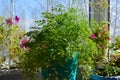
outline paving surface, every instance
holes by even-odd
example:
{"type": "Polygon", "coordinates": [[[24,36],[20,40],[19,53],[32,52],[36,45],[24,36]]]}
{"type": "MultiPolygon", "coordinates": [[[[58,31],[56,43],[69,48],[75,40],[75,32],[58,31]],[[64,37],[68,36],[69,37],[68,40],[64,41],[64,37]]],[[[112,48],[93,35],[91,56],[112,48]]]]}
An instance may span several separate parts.
{"type": "MultiPolygon", "coordinates": [[[[12,69],[8,70],[6,69],[2,69],[4,70],[0,70],[0,80],[24,80],[22,70],[18,69],[12,69]]],[[[36,74],[36,78],[39,80],[43,79],[42,78],[41,73],[37,73],[39,74],[36,74]]]]}
{"type": "Polygon", "coordinates": [[[24,80],[22,75],[18,74],[13,74],[15,75],[12,74],[10,75],[4,75],[0,76],[0,80],[24,80]]]}
{"type": "MultiPolygon", "coordinates": [[[[4,70],[0,70],[0,80],[24,80],[22,71],[19,69],[12,69],[8,70],[6,69],[2,69],[4,70]]],[[[40,73],[36,75],[37,79],[40,80],[42,79],[41,73],[40,73]]],[[[80,80],[81,78],[82,77],[77,75],[77,79],[75,80],[80,80]]],[[[77,73],[81,74],[79,72],[79,70],[80,72],[79,68],[77,73]]]]}
{"type": "Polygon", "coordinates": [[[25,80],[23,79],[23,75],[21,71],[22,70],[17,70],[13,69],[9,70],[3,69],[5,70],[0,70],[0,80],[25,80]]]}

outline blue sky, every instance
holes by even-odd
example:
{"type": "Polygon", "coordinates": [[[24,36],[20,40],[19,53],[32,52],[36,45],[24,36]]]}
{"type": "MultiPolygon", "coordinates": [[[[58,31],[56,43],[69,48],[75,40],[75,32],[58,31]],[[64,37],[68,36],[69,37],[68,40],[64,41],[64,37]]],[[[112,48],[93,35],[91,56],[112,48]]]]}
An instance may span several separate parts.
{"type": "MultiPolygon", "coordinates": [[[[23,13],[24,11],[24,15],[26,16],[23,16],[28,18],[32,16],[33,15],[32,13],[35,9],[37,12],[34,14],[37,14],[38,15],[37,13],[39,12],[39,16],[40,14],[40,13],[46,10],[46,2],[47,4],[46,0],[14,0],[14,14],[16,15],[20,15],[22,11],[23,13]]],[[[7,15],[8,16],[10,12],[11,8],[10,10],[11,5],[10,7],[10,1],[12,0],[0,0],[0,15],[7,15]],[[4,14],[4,10],[6,10],[5,12],[4,14]]],[[[61,3],[67,5],[68,0],[54,0],[54,1],[53,5],[56,5],[54,3],[61,3]]],[[[50,2],[50,0],[49,0],[49,4],[50,2]]],[[[50,4],[49,7],[51,7],[50,4]]]]}
{"type": "MultiPolygon", "coordinates": [[[[14,8],[13,10],[11,9],[11,5],[10,1],[12,0],[0,0],[0,16],[6,16],[10,17],[11,16],[10,11],[12,11],[13,11],[13,12],[15,17],[16,15],[20,17],[22,25],[21,23],[21,25],[26,28],[28,29],[31,25],[32,27],[32,25],[34,21],[33,19],[36,19],[34,18],[39,19],[40,17],[42,12],[46,11],[47,4],[46,0],[14,0],[14,8]]],[[[49,1],[49,3],[53,4],[54,6],[58,3],[61,3],[66,5],[68,4],[68,0],[54,0],[54,3],[51,3],[50,0],[49,1]]],[[[48,6],[51,7],[51,5],[48,6]]]]}
{"type": "MultiPolygon", "coordinates": [[[[38,6],[39,4],[37,3],[39,0],[34,1],[34,0],[14,0],[14,13],[15,15],[19,15],[21,13],[22,10],[25,13],[25,18],[26,16],[31,16],[30,12],[31,13],[32,9],[34,9],[34,8],[38,8],[38,6]]],[[[10,0],[0,0],[0,11],[1,12],[0,15],[8,15],[10,10],[12,10],[10,9],[11,8],[11,5],[10,5],[10,0]],[[5,9],[6,10],[5,14],[3,14],[5,9]],[[6,8],[8,8],[6,9],[6,8]],[[7,11],[8,11],[8,12],[7,11]],[[7,12],[7,13],[6,12],[7,12]]],[[[42,2],[46,0],[42,0],[42,2]]]]}
{"type": "MultiPolygon", "coordinates": [[[[46,0],[14,0],[14,15],[16,15],[20,17],[21,21],[21,25],[27,29],[28,31],[29,27],[31,27],[34,21],[34,19],[39,19],[41,15],[42,12],[46,11],[47,4],[46,0]]],[[[10,5],[10,1],[12,0],[0,0],[0,16],[10,16],[11,7],[10,5]]],[[[50,1],[48,2],[54,6],[56,6],[57,3],[62,3],[60,4],[68,5],[68,1],[70,0],[48,0],[50,1]],[[50,2],[51,1],[53,1],[53,3],[50,2]]],[[[114,16],[116,15],[114,11],[112,9],[111,18],[112,20],[110,21],[114,20],[115,17],[114,16]]],[[[117,0],[111,0],[111,7],[115,7],[115,3],[116,5],[115,1],[117,0]]],[[[117,1],[120,3],[120,0],[117,1]]],[[[51,7],[51,5],[48,6],[51,7]]]]}
{"type": "Polygon", "coordinates": [[[11,13],[11,10],[14,14],[15,17],[16,15],[20,17],[21,21],[21,25],[27,29],[29,28],[34,21],[33,18],[37,17],[38,19],[41,15],[41,12],[45,11],[46,5],[46,0],[14,0],[14,6],[13,10],[11,9],[11,5],[10,1],[12,0],[0,0],[0,16],[6,16],[10,17],[11,16],[10,11],[11,13]]]}

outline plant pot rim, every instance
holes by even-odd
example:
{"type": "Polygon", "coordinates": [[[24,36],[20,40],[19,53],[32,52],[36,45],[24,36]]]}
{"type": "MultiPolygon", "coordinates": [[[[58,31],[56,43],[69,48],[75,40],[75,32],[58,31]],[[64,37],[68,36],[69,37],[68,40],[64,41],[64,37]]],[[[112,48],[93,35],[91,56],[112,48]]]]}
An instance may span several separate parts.
{"type": "Polygon", "coordinates": [[[120,78],[120,75],[116,76],[100,76],[102,75],[91,74],[91,76],[96,76],[108,78],[120,78]]]}

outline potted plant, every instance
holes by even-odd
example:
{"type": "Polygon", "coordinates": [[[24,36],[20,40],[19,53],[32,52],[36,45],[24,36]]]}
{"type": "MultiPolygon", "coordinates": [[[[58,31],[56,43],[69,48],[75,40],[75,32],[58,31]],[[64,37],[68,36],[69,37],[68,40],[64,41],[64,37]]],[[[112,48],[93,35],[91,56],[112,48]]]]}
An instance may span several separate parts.
{"type": "Polygon", "coordinates": [[[107,23],[108,22],[103,21],[99,24],[96,22],[95,21],[91,22],[92,26],[91,24],[92,29],[92,33],[90,37],[91,40],[96,43],[96,47],[97,47],[100,54],[99,56],[101,56],[101,59],[104,58],[108,57],[107,56],[107,52],[105,52],[109,50],[108,49],[110,46],[110,41],[109,43],[110,39],[109,35],[110,37],[108,28],[107,23]]]}
{"type": "Polygon", "coordinates": [[[109,33],[108,29],[106,25],[106,22],[102,22],[99,26],[95,27],[97,26],[93,27],[93,32],[90,37],[96,44],[97,48],[98,48],[98,52],[101,54],[97,56],[95,60],[95,65],[96,65],[94,69],[93,68],[93,72],[91,76],[90,75],[90,80],[116,80],[120,78],[118,75],[120,75],[120,70],[119,65],[118,67],[115,63],[115,61],[118,59],[114,60],[109,59],[109,50],[113,49],[114,48],[115,48],[112,43],[111,45],[109,41],[110,41],[109,33]]]}
{"type": "Polygon", "coordinates": [[[0,44],[1,56],[2,54],[1,59],[1,66],[6,63],[7,63],[5,67],[4,65],[4,68],[8,68],[8,69],[12,67],[12,63],[16,63],[16,65],[19,60],[19,56],[21,53],[22,52],[20,47],[17,45],[19,44],[21,40],[18,38],[21,36],[26,32],[23,30],[21,32],[20,28],[17,23],[19,22],[19,17],[17,16],[16,15],[13,19],[11,18],[0,17],[0,44]]]}
{"type": "Polygon", "coordinates": [[[120,53],[119,55],[120,51],[120,36],[116,36],[113,41],[111,45],[112,53],[114,53],[110,55],[110,59],[115,60],[119,58],[120,58],[120,53]]]}
{"type": "Polygon", "coordinates": [[[20,37],[21,36],[25,33],[25,31],[21,29],[19,25],[18,26],[19,21],[19,17],[17,16],[16,16],[12,18],[11,18],[0,16],[0,56],[1,54],[0,59],[0,79],[2,80],[6,80],[10,79],[14,80],[15,78],[15,80],[19,78],[19,80],[22,80],[23,79],[23,75],[21,71],[21,69],[19,69],[19,65],[18,64],[20,60],[19,59],[20,57],[19,56],[23,53],[21,52],[25,52],[17,45],[19,45],[21,40],[20,37]]]}
{"type": "Polygon", "coordinates": [[[113,41],[112,44],[111,49],[112,47],[113,51],[119,50],[120,48],[120,36],[116,36],[113,41]]]}
{"type": "Polygon", "coordinates": [[[119,68],[118,64],[115,63],[119,61],[118,60],[116,61],[111,61],[102,63],[100,68],[99,69],[95,69],[93,73],[90,78],[90,80],[119,80],[120,78],[119,74],[120,76],[120,66],[119,68]]]}
{"type": "Polygon", "coordinates": [[[89,39],[90,33],[91,33],[88,21],[86,20],[86,16],[80,10],[72,8],[68,9],[65,9],[62,5],[58,5],[58,7],[54,8],[52,12],[44,12],[43,15],[43,19],[41,20],[36,21],[36,23],[39,25],[36,27],[32,27],[32,30],[26,34],[28,37],[28,38],[22,45],[26,52],[24,53],[22,59],[21,57],[21,62],[23,70],[24,73],[26,77],[33,79],[34,75],[41,70],[42,70],[42,75],[43,79],[47,79],[54,80],[58,79],[63,80],[63,79],[68,80],[76,80],[76,71],[78,66],[81,65],[87,65],[92,64],[92,59],[97,53],[97,49],[91,39],[89,39]]]}

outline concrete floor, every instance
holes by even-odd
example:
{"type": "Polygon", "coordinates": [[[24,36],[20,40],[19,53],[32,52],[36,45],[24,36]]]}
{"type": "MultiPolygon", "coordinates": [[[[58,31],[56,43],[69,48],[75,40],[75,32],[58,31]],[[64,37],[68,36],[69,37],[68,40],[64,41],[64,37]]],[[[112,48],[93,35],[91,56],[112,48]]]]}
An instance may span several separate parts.
{"type": "MultiPolygon", "coordinates": [[[[2,69],[4,70],[0,70],[0,80],[24,80],[22,71],[19,69],[12,69],[8,70],[6,69],[2,69]]],[[[37,80],[42,80],[42,78],[41,73],[40,73],[35,76],[39,79],[37,80]]],[[[75,80],[80,80],[81,78],[81,77],[77,75],[77,79],[75,80]]],[[[79,70],[79,68],[77,73],[79,73],[80,75],[79,70]]]]}
{"type": "Polygon", "coordinates": [[[17,70],[13,69],[9,70],[3,69],[5,70],[0,70],[0,80],[25,80],[23,79],[23,75],[21,71],[22,70],[19,70],[15,69],[17,70]]]}
{"type": "MultiPolygon", "coordinates": [[[[0,70],[0,80],[24,80],[22,71],[19,69],[12,69],[8,70],[6,69],[2,69],[4,70],[0,70]]],[[[37,79],[40,80],[42,79],[41,73],[38,73],[36,76],[37,79]]]]}
{"type": "Polygon", "coordinates": [[[15,75],[12,74],[10,75],[4,75],[0,76],[0,80],[24,80],[22,75],[20,74],[13,74],[15,75]]]}

